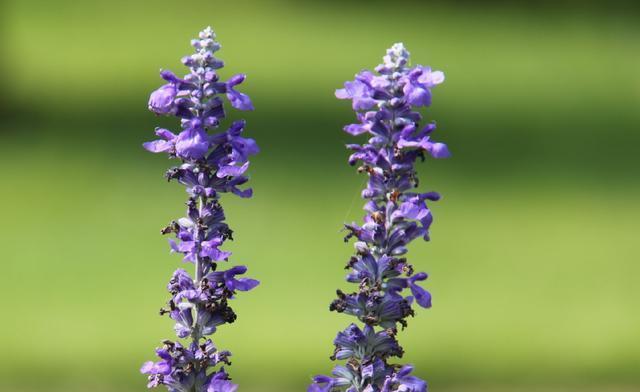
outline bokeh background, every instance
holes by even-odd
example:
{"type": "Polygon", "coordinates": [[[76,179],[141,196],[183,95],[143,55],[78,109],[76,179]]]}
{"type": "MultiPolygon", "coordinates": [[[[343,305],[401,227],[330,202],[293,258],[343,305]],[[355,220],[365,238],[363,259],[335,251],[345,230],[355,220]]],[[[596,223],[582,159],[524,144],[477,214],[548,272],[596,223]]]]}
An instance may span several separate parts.
{"type": "Polygon", "coordinates": [[[429,271],[434,308],[420,311],[400,337],[407,352],[404,361],[414,363],[433,391],[640,391],[640,189],[639,176],[640,110],[640,14],[632,2],[342,1],[69,1],[10,0],[1,3],[0,15],[2,91],[0,95],[1,255],[0,389],[4,391],[142,391],[146,380],[137,370],[163,338],[173,336],[170,320],[156,315],[166,299],[165,282],[180,262],[169,250],[158,229],[183,212],[184,191],[161,177],[170,163],[163,157],[144,152],[140,143],[152,139],[155,125],[176,126],[146,110],[147,94],[160,85],[159,67],[183,72],[178,58],[190,52],[189,39],[208,24],[214,26],[223,45],[224,75],[245,71],[249,76],[242,90],[252,95],[257,111],[246,114],[250,134],[263,148],[251,166],[254,199],[225,198],[229,223],[235,231],[232,262],[246,264],[263,285],[236,300],[237,322],[214,335],[219,346],[235,353],[231,373],[244,391],[302,391],[312,375],[329,372],[333,337],[351,318],[327,311],[337,287],[345,288],[343,265],[353,248],[342,243],[341,222],[361,218],[359,192],[365,180],[347,165],[344,144],[353,140],[340,129],[354,118],[349,103],[336,100],[332,92],[362,68],[375,66],[390,44],[403,40],[416,62],[446,71],[447,81],[435,90],[434,104],[424,115],[439,122],[437,138],[449,144],[454,158],[419,165],[422,188],[442,192],[444,199],[432,207],[436,218],[430,243],[414,243],[409,258],[421,270],[429,271]]]}

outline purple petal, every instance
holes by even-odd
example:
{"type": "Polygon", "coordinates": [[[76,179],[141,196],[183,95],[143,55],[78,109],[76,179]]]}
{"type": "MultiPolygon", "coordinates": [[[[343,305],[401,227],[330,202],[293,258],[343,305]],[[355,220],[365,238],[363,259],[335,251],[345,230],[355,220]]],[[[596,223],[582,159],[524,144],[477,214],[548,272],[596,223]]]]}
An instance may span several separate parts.
{"type": "Polygon", "coordinates": [[[175,147],[178,156],[190,159],[200,159],[205,155],[209,148],[209,142],[206,133],[200,129],[190,128],[180,133],[176,139],[175,147]]]}
{"type": "Polygon", "coordinates": [[[190,252],[194,249],[195,245],[193,241],[181,241],[177,246],[178,251],[182,253],[186,253],[190,252]]]}
{"type": "Polygon", "coordinates": [[[361,134],[367,132],[367,128],[365,127],[361,124],[351,124],[344,127],[344,131],[352,135],[356,136],[361,134]]]}
{"type": "Polygon", "coordinates": [[[442,143],[432,143],[430,149],[426,150],[435,158],[447,158],[451,156],[451,155],[446,144],[442,143]]]}
{"type": "Polygon", "coordinates": [[[167,375],[171,373],[171,367],[169,363],[165,361],[159,361],[155,366],[156,370],[155,368],[156,373],[160,374],[167,375]]]}
{"type": "Polygon", "coordinates": [[[176,135],[170,131],[166,129],[162,128],[156,128],[155,133],[158,136],[168,141],[174,140],[176,137],[176,135]]]}
{"type": "Polygon", "coordinates": [[[246,76],[245,74],[238,74],[236,75],[235,75],[228,80],[227,85],[228,88],[232,88],[232,87],[242,83],[245,80],[246,76]]]}
{"type": "Polygon", "coordinates": [[[441,196],[438,192],[429,192],[422,194],[420,197],[427,200],[436,201],[440,200],[441,196]]]}
{"type": "Polygon", "coordinates": [[[148,151],[155,153],[170,151],[173,147],[173,143],[163,140],[154,140],[156,141],[147,142],[143,143],[143,148],[144,148],[148,151]]]}
{"type": "Polygon", "coordinates": [[[373,364],[368,364],[370,365],[363,366],[361,372],[363,378],[372,378],[374,374],[374,368],[373,364]]]}
{"type": "Polygon", "coordinates": [[[431,294],[427,291],[423,289],[414,282],[417,281],[421,281],[427,279],[427,274],[423,272],[417,274],[410,278],[410,289],[418,304],[425,308],[430,308],[432,304],[431,303],[431,294]]]}
{"type": "Polygon", "coordinates": [[[345,88],[341,88],[343,89],[337,89],[335,92],[335,94],[336,98],[341,99],[350,99],[351,97],[345,88]]]}
{"type": "Polygon", "coordinates": [[[443,71],[432,71],[428,68],[423,74],[418,77],[417,81],[422,84],[430,88],[435,86],[444,82],[445,78],[443,71]]]}
{"type": "Polygon", "coordinates": [[[413,366],[411,365],[405,365],[397,372],[397,376],[400,377],[404,377],[411,373],[413,370],[413,366]]]}
{"type": "Polygon", "coordinates": [[[232,253],[227,251],[222,251],[214,247],[203,247],[200,252],[201,257],[208,257],[215,261],[221,261],[226,260],[230,257],[232,253]]]}
{"type": "Polygon", "coordinates": [[[224,271],[225,275],[232,277],[236,275],[240,275],[246,273],[248,269],[247,268],[247,267],[243,265],[239,265],[233,267],[226,271],[224,271]]]}
{"type": "Polygon", "coordinates": [[[175,298],[176,303],[183,299],[183,298],[191,301],[198,297],[199,293],[195,290],[191,289],[189,290],[184,290],[177,294],[175,298]]]}
{"type": "Polygon", "coordinates": [[[241,190],[235,187],[234,187],[231,189],[232,193],[233,193],[242,198],[248,198],[252,197],[253,193],[252,188],[249,188],[245,190],[241,190]]]}
{"type": "Polygon", "coordinates": [[[242,174],[247,170],[249,166],[249,162],[247,162],[241,166],[237,166],[231,165],[221,167],[217,172],[216,175],[218,178],[222,178],[228,176],[238,176],[242,174]]]}
{"type": "Polygon", "coordinates": [[[257,280],[249,278],[240,278],[235,281],[233,285],[237,290],[242,291],[248,291],[254,288],[259,285],[260,282],[257,280]]]}
{"type": "Polygon", "coordinates": [[[183,79],[178,78],[174,73],[168,70],[163,70],[160,72],[160,76],[165,80],[171,83],[185,83],[185,80],[183,79]]]}
{"type": "Polygon", "coordinates": [[[227,92],[227,97],[233,107],[239,110],[246,110],[244,111],[254,110],[253,105],[248,95],[239,92],[235,90],[231,90],[227,92]]]}
{"type": "Polygon", "coordinates": [[[177,252],[179,253],[180,251],[177,244],[176,243],[173,239],[169,239],[168,241],[170,245],[172,252],[177,252]]]}
{"type": "Polygon", "coordinates": [[[218,379],[214,379],[208,384],[207,392],[234,392],[238,389],[238,385],[234,384],[227,380],[218,379]]]}
{"type": "Polygon", "coordinates": [[[323,375],[318,375],[313,377],[313,381],[316,383],[331,383],[333,379],[331,377],[323,375]]]}
{"type": "Polygon", "coordinates": [[[395,211],[392,215],[392,217],[402,217],[410,219],[415,219],[420,220],[427,216],[429,211],[424,205],[424,203],[419,204],[415,204],[411,202],[406,202],[401,205],[400,209],[395,211]]]}
{"type": "Polygon", "coordinates": [[[158,114],[168,114],[174,111],[175,109],[174,101],[176,97],[177,91],[176,87],[172,84],[166,84],[151,93],[148,104],[149,109],[154,112],[158,114]]]}
{"type": "Polygon", "coordinates": [[[367,97],[361,98],[354,97],[353,101],[352,106],[354,110],[366,110],[370,109],[376,105],[376,101],[372,98],[367,97]]]}
{"type": "Polygon", "coordinates": [[[413,84],[408,83],[404,86],[403,90],[405,94],[407,102],[412,105],[417,106],[429,106],[431,103],[431,94],[429,90],[413,84]]]}
{"type": "Polygon", "coordinates": [[[146,361],[142,366],[141,365],[140,372],[144,374],[150,374],[154,367],[154,362],[150,361],[146,361]]]}

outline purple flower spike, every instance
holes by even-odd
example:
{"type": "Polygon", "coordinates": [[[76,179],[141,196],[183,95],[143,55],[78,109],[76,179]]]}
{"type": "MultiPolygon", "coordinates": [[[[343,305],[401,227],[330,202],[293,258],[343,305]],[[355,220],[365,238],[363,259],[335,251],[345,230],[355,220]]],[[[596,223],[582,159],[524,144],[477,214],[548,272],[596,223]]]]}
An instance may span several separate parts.
{"type": "Polygon", "coordinates": [[[374,73],[366,70],[356,74],[355,80],[347,82],[335,94],[338,99],[350,99],[357,114],[357,123],[345,126],[344,131],[353,136],[367,134],[366,143],[346,145],[352,153],[348,161],[350,165],[359,164],[358,171],[368,176],[368,184],[361,194],[366,201],[364,222],[345,224],[346,236],[344,241],[355,238],[355,255],[348,261],[346,281],[357,284],[357,291],[349,293],[338,290],[338,297],[330,304],[330,310],[354,316],[365,325],[363,329],[354,323],[337,335],[334,341],[335,348],[331,360],[346,360],[346,366],[336,364],[331,376],[315,376],[307,392],[427,392],[427,383],[411,374],[413,367],[389,363],[392,357],[402,357],[404,351],[396,339],[398,327],[407,328],[407,317],[414,316],[413,303],[425,308],[431,308],[431,294],[420,285],[428,276],[423,272],[416,273],[405,257],[408,244],[416,238],[428,239],[433,216],[427,202],[439,201],[440,195],[435,192],[417,193],[418,182],[415,164],[417,159],[450,157],[450,152],[445,144],[430,140],[436,124],[430,123],[421,128],[419,123],[423,117],[414,108],[431,106],[432,89],[444,81],[444,73],[421,66],[409,67],[409,53],[402,44],[393,44],[374,73]]]}
{"type": "Polygon", "coordinates": [[[148,108],[156,114],[173,116],[180,119],[181,130],[174,132],[158,127],[155,132],[159,139],[142,144],[145,149],[154,153],[167,153],[169,158],[179,160],[178,164],[167,171],[166,178],[184,185],[188,195],[186,215],[170,223],[161,233],[175,235],[169,241],[171,251],[182,255],[183,261],[193,263],[195,268],[193,275],[182,269],[176,269],[167,286],[170,298],[160,314],[167,314],[175,322],[174,329],[178,339],[188,339],[188,342],[164,340],[162,346],[155,351],[160,360],[145,362],[139,371],[149,376],[148,388],[164,385],[170,392],[188,391],[199,392],[235,392],[238,386],[232,382],[221,365],[229,365],[230,352],[218,350],[206,336],[215,333],[219,326],[234,322],[237,316],[229,304],[237,293],[251,290],[260,284],[257,280],[241,277],[248,269],[244,266],[235,266],[223,271],[218,264],[227,262],[232,253],[221,249],[226,240],[232,239],[232,230],[228,227],[220,200],[221,194],[230,193],[249,198],[253,190],[238,188],[248,181],[249,157],[259,152],[256,141],[242,136],[245,126],[244,120],[236,121],[225,131],[216,130],[225,116],[222,97],[226,96],[233,107],[242,110],[254,110],[249,97],[233,89],[244,80],[245,75],[236,75],[227,82],[221,82],[216,71],[224,64],[213,56],[220,47],[211,28],[207,28],[191,43],[197,52],[182,59],[190,72],[182,78],[167,70],[161,71],[161,76],[167,83],[151,94],[148,108]]]}

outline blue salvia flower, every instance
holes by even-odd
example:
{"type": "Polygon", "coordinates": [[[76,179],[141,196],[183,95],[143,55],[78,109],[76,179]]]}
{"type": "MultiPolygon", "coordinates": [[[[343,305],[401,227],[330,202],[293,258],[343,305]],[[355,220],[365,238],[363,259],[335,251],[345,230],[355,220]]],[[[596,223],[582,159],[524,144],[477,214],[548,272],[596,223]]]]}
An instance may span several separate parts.
{"type": "Polygon", "coordinates": [[[230,352],[218,350],[207,336],[213,334],[219,326],[235,321],[236,315],[227,302],[238,292],[250,290],[258,285],[258,280],[241,277],[248,269],[242,265],[223,270],[218,264],[227,262],[231,253],[220,249],[225,241],[232,238],[232,231],[225,222],[225,215],[219,200],[221,194],[230,192],[242,197],[251,197],[251,189],[239,188],[249,180],[244,176],[249,164],[249,156],[259,151],[255,141],[241,136],[245,125],[244,121],[236,121],[223,131],[217,130],[225,115],[222,97],[226,97],[233,107],[240,110],[254,110],[250,98],[234,88],[245,79],[245,75],[235,75],[225,82],[221,81],[216,70],[223,67],[223,62],[213,55],[220,47],[210,26],[191,42],[196,52],[181,59],[190,72],[181,79],[169,71],[161,71],[161,77],[167,82],[151,94],[148,108],[156,114],[174,116],[180,119],[182,129],[177,134],[162,128],[155,129],[160,139],[143,144],[144,148],[152,152],[166,152],[170,158],[179,160],[180,164],[168,170],[166,176],[169,181],[174,180],[185,186],[188,195],[186,216],[175,220],[162,230],[162,234],[173,234],[177,238],[169,240],[171,251],[182,254],[183,260],[194,265],[195,272],[193,276],[183,269],[176,270],[166,287],[171,296],[166,307],[159,310],[175,321],[174,329],[178,338],[187,339],[188,343],[167,340],[155,351],[160,360],[145,362],[140,371],[149,376],[149,387],[164,385],[171,392],[234,392],[237,388],[221,365],[229,363],[230,352]]]}
{"type": "Polygon", "coordinates": [[[358,284],[358,289],[352,293],[338,292],[338,298],[331,303],[330,310],[355,316],[365,325],[362,329],[353,323],[334,338],[335,350],[331,360],[346,360],[345,365],[336,365],[331,376],[316,376],[307,392],[424,392],[428,389],[425,381],[410,375],[412,367],[388,363],[390,358],[403,356],[403,350],[396,339],[397,326],[407,327],[406,317],[414,315],[413,302],[425,308],[431,307],[431,295],[419,285],[428,278],[425,272],[416,273],[404,257],[409,243],[416,238],[429,239],[429,228],[433,219],[426,201],[436,201],[441,197],[435,192],[419,193],[415,165],[417,158],[425,160],[425,153],[437,159],[450,156],[446,145],[431,141],[431,134],[435,129],[435,123],[430,123],[420,129],[421,115],[413,109],[428,106],[431,102],[431,89],[444,81],[444,73],[421,66],[409,67],[409,54],[401,43],[396,43],[388,50],[376,72],[362,71],[342,89],[336,91],[337,99],[351,99],[353,108],[357,113],[358,122],[344,127],[345,131],[353,135],[368,134],[369,138],[365,144],[351,144],[347,146],[354,153],[348,158],[351,165],[360,164],[358,171],[368,175],[368,183],[361,196],[366,199],[364,224],[346,224],[347,235],[345,241],[355,237],[355,253],[346,266],[349,271],[346,281],[358,284]]]}

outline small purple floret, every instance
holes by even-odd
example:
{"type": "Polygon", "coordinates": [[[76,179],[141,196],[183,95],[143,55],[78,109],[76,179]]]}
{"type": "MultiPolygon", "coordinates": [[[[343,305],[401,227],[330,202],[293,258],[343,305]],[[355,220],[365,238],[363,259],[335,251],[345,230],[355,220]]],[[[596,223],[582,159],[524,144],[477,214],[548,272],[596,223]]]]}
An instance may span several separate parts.
{"type": "Polygon", "coordinates": [[[148,106],[150,110],[158,114],[168,114],[172,113],[175,108],[175,100],[177,92],[177,87],[170,83],[165,85],[164,85],[152,93],[150,97],[148,106]]]}

